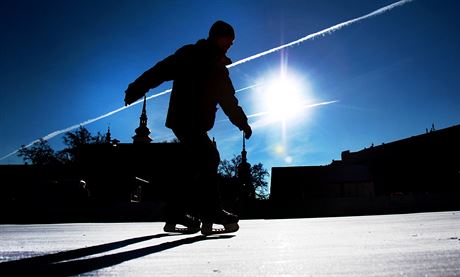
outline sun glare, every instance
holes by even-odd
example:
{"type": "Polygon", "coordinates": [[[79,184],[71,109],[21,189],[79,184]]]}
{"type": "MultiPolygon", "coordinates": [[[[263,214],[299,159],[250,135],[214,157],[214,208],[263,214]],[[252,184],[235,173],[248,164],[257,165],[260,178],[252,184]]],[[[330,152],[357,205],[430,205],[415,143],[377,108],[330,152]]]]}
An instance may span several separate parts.
{"type": "Polygon", "coordinates": [[[265,109],[273,121],[284,121],[292,118],[298,115],[301,111],[305,103],[305,100],[301,92],[302,88],[300,83],[294,79],[283,76],[270,82],[266,85],[265,94],[265,109]]]}
{"type": "Polygon", "coordinates": [[[278,161],[287,164],[292,164],[296,161],[291,154],[294,153],[290,146],[289,139],[291,135],[288,131],[289,128],[296,128],[303,125],[311,119],[311,109],[308,108],[315,102],[312,88],[307,76],[294,74],[295,72],[287,70],[286,66],[282,66],[280,72],[266,74],[264,78],[259,81],[260,85],[255,89],[254,98],[255,110],[260,111],[249,116],[252,118],[262,117],[254,122],[258,127],[271,125],[269,129],[270,136],[268,137],[272,152],[278,161]],[[279,127],[280,133],[276,132],[279,127]]]}

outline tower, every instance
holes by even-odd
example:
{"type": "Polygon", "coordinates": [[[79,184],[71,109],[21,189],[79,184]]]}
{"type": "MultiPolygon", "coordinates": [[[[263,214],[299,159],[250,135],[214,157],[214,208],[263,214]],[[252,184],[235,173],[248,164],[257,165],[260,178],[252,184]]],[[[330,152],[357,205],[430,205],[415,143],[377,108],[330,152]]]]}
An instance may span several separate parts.
{"type": "Polygon", "coordinates": [[[105,143],[110,144],[112,141],[111,136],[110,127],[109,125],[105,138],[105,143]]]}
{"type": "Polygon", "coordinates": [[[139,127],[135,129],[135,133],[137,133],[132,137],[133,139],[133,143],[150,143],[152,140],[149,135],[151,133],[147,125],[146,103],[146,96],[144,96],[144,99],[142,112],[140,118],[140,122],[139,127]]]}
{"type": "Polygon", "coordinates": [[[238,178],[240,182],[242,185],[242,193],[241,197],[244,199],[254,199],[255,197],[255,192],[251,179],[251,166],[247,161],[247,152],[245,148],[245,143],[244,132],[243,135],[243,148],[241,154],[241,162],[238,166],[237,171],[238,169],[238,178]]]}
{"type": "Polygon", "coordinates": [[[245,149],[245,143],[244,132],[243,134],[243,146],[241,154],[242,158],[242,163],[247,163],[247,151],[245,149]]]}

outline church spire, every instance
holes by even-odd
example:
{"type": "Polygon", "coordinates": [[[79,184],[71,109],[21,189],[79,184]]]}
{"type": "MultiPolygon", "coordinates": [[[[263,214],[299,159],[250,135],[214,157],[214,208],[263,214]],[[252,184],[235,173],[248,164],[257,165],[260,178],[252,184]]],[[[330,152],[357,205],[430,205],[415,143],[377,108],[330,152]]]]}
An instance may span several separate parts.
{"type": "Polygon", "coordinates": [[[112,140],[111,137],[110,127],[109,125],[105,138],[105,143],[110,144],[112,140]]]}
{"type": "Polygon", "coordinates": [[[136,128],[135,132],[136,134],[132,137],[133,139],[133,143],[149,143],[153,140],[149,136],[151,132],[147,126],[147,122],[146,103],[146,97],[144,94],[144,99],[142,112],[140,118],[140,123],[138,128],[136,128]]]}
{"type": "Polygon", "coordinates": [[[247,152],[245,148],[245,142],[244,131],[243,134],[243,148],[241,154],[241,162],[238,166],[237,170],[237,175],[239,180],[242,185],[243,194],[241,196],[245,199],[254,199],[255,197],[255,190],[252,184],[251,171],[251,166],[247,161],[247,152]]]}
{"type": "Polygon", "coordinates": [[[245,142],[244,131],[243,133],[243,148],[241,153],[242,159],[242,163],[247,163],[247,151],[245,149],[245,142]]]}

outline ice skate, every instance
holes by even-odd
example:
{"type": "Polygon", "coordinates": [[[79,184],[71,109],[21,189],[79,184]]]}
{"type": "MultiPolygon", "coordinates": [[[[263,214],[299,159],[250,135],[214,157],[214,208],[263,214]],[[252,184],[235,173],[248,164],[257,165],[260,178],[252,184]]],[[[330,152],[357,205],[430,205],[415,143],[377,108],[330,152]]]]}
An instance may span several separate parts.
{"type": "Polygon", "coordinates": [[[166,232],[170,233],[174,233],[191,234],[199,232],[201,228],[201,224],[200,220],[194,217],[187,214],[182,214],[184,215],[180,216],[169,217],[166,221],[165,225],[163,229],[166,232]]]}
{"type": "Polygon", "coordinates": [[[209,235],[220,234],[231,233],[239,230],[238,220],[239,222],[238,216],[230,213],[224,210],[219,210],[214,214],[210,216],[206,216],[202,218],[203,223],[201,229],[201,233],[206,236],[209,235]],[[213,226],[214,224],[223,226],[223,228],[214,228],[213,226]]]}

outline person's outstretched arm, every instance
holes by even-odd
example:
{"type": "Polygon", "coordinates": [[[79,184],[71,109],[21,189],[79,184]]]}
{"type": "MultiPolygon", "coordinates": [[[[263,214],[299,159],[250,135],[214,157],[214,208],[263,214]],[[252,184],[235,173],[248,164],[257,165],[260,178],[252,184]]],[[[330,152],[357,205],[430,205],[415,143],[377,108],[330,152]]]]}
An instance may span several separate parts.
{"type": "Polygon", "coordinates": [[[238,100],[235,96],[235,91],[232,83],[228,75],[228,70],[225,68],[222,73],[223,75],[222,82],[218,86],[218,102],[221,107],[226,115],[228,116],[230,121],[242,131],[244,132],[246,140],[250,138],[252,134],[252,129],[248,123],[248,119],[243,110],[238,104],[238,100]]]}
{"type": "Polygon", "coordinates": [[[131,104],[145,95],[149,90],[158,86],[163,82],[173,80],[175,75],[175,71],[177,67],[179,56],[176,51],[176,53],[168,57],[154,65],[153,67],[146,71],[133,82],[129,85],[125,92],[125,96],[124,100],[126,105],[131,104]]]}

